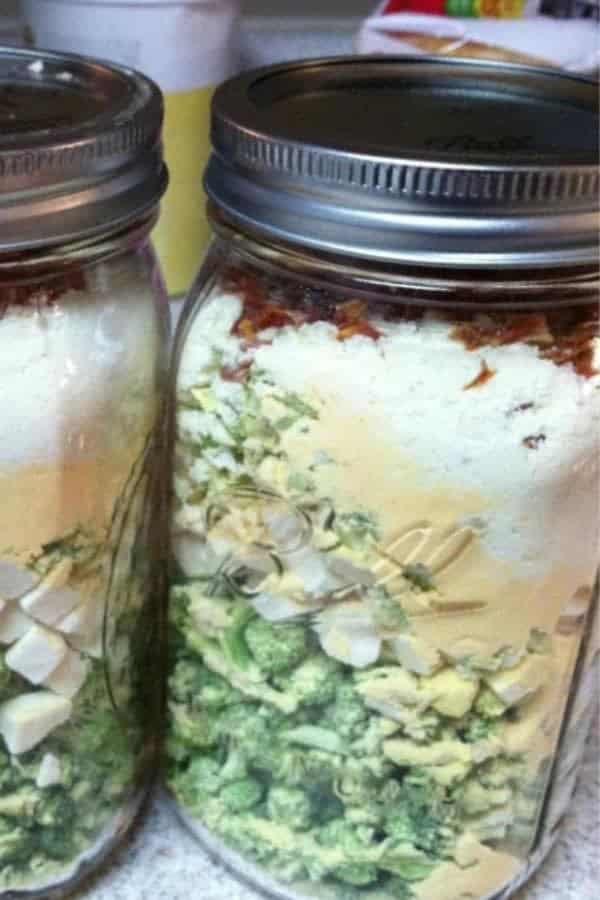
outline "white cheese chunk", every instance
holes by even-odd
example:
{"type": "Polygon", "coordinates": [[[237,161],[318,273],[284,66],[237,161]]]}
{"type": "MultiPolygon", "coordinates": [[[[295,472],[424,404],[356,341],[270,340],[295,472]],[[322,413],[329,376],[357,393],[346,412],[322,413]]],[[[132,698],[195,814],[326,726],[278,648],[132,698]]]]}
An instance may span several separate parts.
{"type": "Polygon", "coordinates": [[[10,649],[6,654],[5,659],[7,666],[34,684],[42,684],[65,658],[68,648],[63,638],[41,625],[33,625],[10,649]]]}
{"type": "Polygon", "coordinates": [[[27,591],[32,589],[40,578],[28,569],[15,563],[12,560],[0,559],[0,596],[6,599],[13,599],[17,598],[27,591]]]}
{"type": "Polygon", "coordinates": [[[68,559],[63,559],[46,575],[39,585],[22,597],[20,601],[23,610],[31,617],[47,625],[54,625],[74,609],[81,600],[80,593],[67,586],[72,567],[72,561],[68,559]]]}
{"type": "Polygon", "coordinates": [[[36,778],[36,785],[40,788],[46,788],[61,783],[62,771],[60,761],[53,753],[47,753],[43,756],[36,778]]]}
{"type": "Polygon", "coordinates": [[[0,612],[0,644],[10,644],[20,638],[29,630],[33,623],[21,610],[17,602],[12,601],[5,603],[4,607],[0,612]]]}
{"type": "Polygon", "coordinates": [[[91,627],[94,616],[93,604],[87,601],[82,603],[57,622],[55,628],[60,632],[67,635],[78,635],[83,636],[87,634],[91,627]]]}
{"type": "Polygon", "coordinates": [[[442,658],[435,648],[429,646],[423,641],[413,635],[405,634],[394,638],[390,643],[395,654],[400,663],[411,672],[420,675],[429,675],[442,665],[442,658]]]}
{"type": "Polygon", "coordinates": [[[432,706],[439,714],[454,718],[462,718],[470,709],[479,691],[479,681],[464,678],[458,673],[451,669],[446,669],[430,677],[426,677],[421,680],[421,686],[433,696],[432,706]]]}
{"type": "Polygon", "coordinates": [[[104,596],[99,592],[90,596],[63,619],[56,624],[56,629],[67,636],[70,645],[91,655],[98,659],[102,654],[102,637],[104,610],[104,596]]]}
{"type": "Polygon", "coordinates": [[[72,709],[71,701],[47,691],[39,691],[20,695],[0,705],[0,732],[10,753],[16,755],[30,750],[39,744],[49,734],[69,719],[72,709]]]}
{"type": "Polygon", "coordinates": [[[486,681],[497,696],[509,705],[519,704],[539,690],[552,674],[552,663],[550,658],[543,654],[530,654],[523,662],[511,669],[505,670],[487,677],[486,681]]]}
{"type": "Polygon", "coordinates": [[[174,552],[178,563],[186,576],[191,577],[204,574],[208,571],[214,571],[218,566],[219,561],[211,547],[202,539],[190,532],[184,532],[174,537],[174,552]]]}
{"type": "Polygon", "coordinates": [[[65,658],[44,682],[45,686],[49,688],[56,693],[71,699],[78,693],[84,682],[88,672],[89,666],[88,661],[77,652],[69,649],[65,658]]]}

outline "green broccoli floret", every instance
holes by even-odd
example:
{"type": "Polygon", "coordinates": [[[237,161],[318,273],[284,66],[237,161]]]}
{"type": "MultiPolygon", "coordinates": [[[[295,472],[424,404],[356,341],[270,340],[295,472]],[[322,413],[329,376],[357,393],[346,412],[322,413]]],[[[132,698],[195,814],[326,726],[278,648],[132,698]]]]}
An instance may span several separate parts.
{"type": "Polygon", "coordinates": [[[43,798],[37,812],[35,835],[37,846],[42,852],[54,859],[67,859],[75,853],[75,834],[73,829],[65,827],[67,823],[73,823],[78,822],[77,808],[71,797],[61,788],[51,788],[43,791],[43,798]]]}
{"type": "Polygon", "coordinates": [[[335,818],[317,830],[317,839],[322,846],[339,849],[348,855],[357,854],[372,845],[373,829],[354,826],[342,818],[335,818]]]}
{"type": "Polygon", "coordinates": [[[37,848],[44,854],[54,860],[66,860],[72,858],[77,852],[75,837],[74,833],[61,827],[54,827],[50,828],[41,828],[35,832],[37,848]]]}
{"type": "Polygon", "coordinates": [[[398,842],[411,845],[420,850],[437,857],[448,856],[456,838],[453,826],[453,806],[448,800],[445,790],[426,774],[415,770],[405,777],[398,792],[389,791],[387,801],[388,809],[385,824],[385,831],[398,842]]]}
{"type": "Polygon", "coordinates": [[[431,873],[438,863],[438,860],[427,855],[421,850],[408,843],[401,841],[394,845],[388,847],[379,859],[379,864],[382,869],[398,876],[408,882],[417,882],[426,879],[431,873]]]}
{"type": "Polygon", "coordinates": [[[282,734],[283,739],[287,742],[312,748],[330,753],[344,755],[347,751],[343,741],[336,732],[318,725],[305,724],[285,731],[282,734]]]}
{"type": "Polygon", "coordinates": [[[7,666],[4,659],[4,655],[0,654],[0,697],[3,701],[8,698],[8,692],[10,688],[13,675],[12,671],[7,666]]]}
{"type": "Polygon", "coordinates": [[[179,586],[174,586],[169,593],[169,599],[168,618],[169,624],[173,630],[181,634],[185,634],[189,626],[189,610],[190,598],[188,592],[179,586]]]}
{"type": "Polygon", "coordinates": [[[332,702],[335,697],[336,690],[343,674],[343,668],[340,663],[324,654],[319,654],[307,658],[290,673],[277,678],[276,682],[279,688],[295,697],[301,705],[322,705],[332,702]]]}
{"type": "Polygon", "coordinates": [[[397,900],[413,900],[415,895],[409,883],[400,877],[393,877],[386,883],[385,888],[386,893],[397,900]]]}
{"type": "Polygon", "coordinates": [[[368,722],[369,714],[362,700],[351,683],[343,683],[337,687],[334,703],[329,706],[325,713],[323,724],[330,727],[342,737],[348,740],[358,738],[363,734],[368,722]]]}
{"type": "Polygon", "coordinates": [[[371,828],[361,826],[355,827],[344,819],[334,819],[318,830],[317,835],[319,843],[326,847],[334,848],[343,852],[349,861],[334,868],[331,875],[340,881],[355,886],[365,886],[378,880],[378,870],[375,864],[364,859],[373,848],[373,832],[371,828]]]}
{"type": "Polygon", "coordinates": [[[20,820],[21,822],[33,819],[35,815],[41,799],[41,794],[32,784],[24,784],[13,792],[0,797],[0,817],[14,818],[20,820]]]}
{"type": "Polygon", "coordinates": [[[477,716],[470,716],[465,724],[460,729],[460,733],[461,739],[467,743],[474,743],[491,738],[497,730],[497,722],[494,720],[477,716]]]}
{"type": "Polygon", "coordinates": [[[172,738],[175,743],[180,742],[185,746],[196,748],[208,748],[214,746],[218,740],[214,721],[211,715],[203,711],[190,711],[188,707],[173,703],[169,705],[170,711],[170,726],[172,738]]]}
{"type": "Polygon", "coordinates": [[[280,822],[295,830],[301,831],[310,827],[312,815],[312,805],[310,799],[304,791],[299,788],[280,786],[275,786],[270,789],[267,800],[268,815],[275,821],[280,822]]]}
{"type": "Polygon", "coordinates": [[[25,862],[29,859],[31,852],[31,839],[28,832],[22,827],[15,825],[15,822],[0,816],[0,858],[3,867],[11,865],[14,866],[25,862]]]}
{"type": "Polygon", "coordinates": [[[336,518],[333,527],[340,541],[350,549],[360,550],[373,545],[379,538],[379,532],[377,524],[370,514],[362,512],[340,513],[336,518]]]}
{"type": "Polygon", "coordinates": [[[336,777],[333,787],[336,797],[343,802],[347,819],[355,824],[378,824],[382,814],[382,807],[379,801],[377,788],[379,783],[369,772],[361,771],[346,771],[336,777]]]}
{"type": "MultiPolygon", "coordinates": [[[[257,765],[266,760],[268,755],[274,748],[277,732],[281,725],[286,719],[277,709],[263,705],[244,703],[228,706],[215,721],[216,732],[221,740],[239,748],[247,760],[251,760],[257,765]]],[[[267,767],[271,764],[266,762],[267,767]]]]}
{"type": "Polygon", "coordinates": [[[409,624],[407,616],[399,601],[391,596],[385,588],[380,586],[376,586],[366,590],[365,601],[369,607],[374,624],[379,631],[386,632],[403,632],[407,630],[409,624]]]}
{"type": "Polygon", "coordinates": [[[253,609],[247,603],[236,605],[231,617],[231,624],[223,630],[220,636],[220,642],[224,655],[232,666],[243,671],[251,669],[253,662],[246,637],[247,627],[255,615],[253,609]]]}
{"type": "Polygon", "coordinates": [[[225,786],[221,791],[220,798],[229,812],[234,813],[246,811],[257,805],[263,797],[263,786],[254,778],[248,777],[237,781],[233,782],[225,786]]]}
{"type": "Polygon", "coordinates": [[[489,719],[498,718],[504,715],[509,707],[492,691],[488,688],[484,688],[480,692],[474,704],[474,709],[479,715],[489,719]]]}
{"type": "Polygon", "coordinates": [[[250,667],[242,670],[233,665],[221,648],[213,641],[196,636],[194,640],[197,652],[202,654],[205,665],[213,672],[228,680],[234,688],[246,696],[272,705],[286,713],[293,713],[297,709],[298,701],[292,696],[272,688],[266,681],[266,673],[262,672],[254,662],[250,667]]]}
{"type": "Polygon", "coordinates": [[[203,804],[207,797],[218,793],[222,786],[221,771],[218,761],[212,756],[199,755],[194,757],[185,772],[178,772],[168,780],[177,797],[188,807],[201,810],[203,804]]]}
{"type": "Polygon", "coordinates": [[[184,658],[178,661],[172,674],[169,679],[169,686],[172,696],[178,701],[185,704],[193,703],[196,708],[219,709],[232,702],[239,701],[239,693],[234,690],[225,679],[209,670],[200,663],[198,659],[184,658]]]}
{"type": "Polygon", "coordinates": [[[15,697],[21,693],[29,691],[30,687],[27,681],[7,666],[3,655],[0,649],[0,702],[6,701],[15,697]]]}
{"type": "Polygon", "coordinates": [[[307,634],[304,626],[295,624],[287,624],[283,626],[276,626],[261,618],[254,618],[245,629],[245,640],[253,656],[261,671],[274,675],[288,671],[296,665],[301,662],[307,651],[307,634]]]}
{"type": "Polygon", "coordinates": [[[347,884],[362,887],[372,884],[378,880],[379,873],[376,865],[372,863],[360,863],[348,863],[337,867],[333,872],[334,877],[347,884]]]}

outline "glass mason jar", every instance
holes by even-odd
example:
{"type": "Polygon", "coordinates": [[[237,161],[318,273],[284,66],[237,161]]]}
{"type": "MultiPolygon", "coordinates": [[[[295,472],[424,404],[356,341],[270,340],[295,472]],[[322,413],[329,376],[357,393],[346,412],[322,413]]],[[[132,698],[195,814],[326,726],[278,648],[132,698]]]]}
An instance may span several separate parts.
{"type": "Polygon", "coordinates": [[[595,88],[588,82],[538,70],[462,61],[342,59],[281,66],[236,78],[218,91],[213,110],[214,155],[206,178],[216,239],[183,313],[176,344],[173,395],[174,479],[171,510],[170,664],[167,780],[182,816],[201,841],[235,870],[275,897],[458,900],[509,897],[541,861],[556,837],[573,791],[593,700],[593,599],[597,565],[600,390],[597,341],[595,88]]]}
{"type": "Polygon", "coordinates": [[[158,643],[155,580],[159,445],[157,429],[165,328],[162,282],[147,238],[166,179],[160,155],[161,96],[147,79],[129,72],[58,55],[4,49],[0,55],[2,90],[0,152],[0,608],[0,897],[27,897],[70,886],[123,835],[138,809],[156,757],[158,682],[147,679],[158,643]]]}

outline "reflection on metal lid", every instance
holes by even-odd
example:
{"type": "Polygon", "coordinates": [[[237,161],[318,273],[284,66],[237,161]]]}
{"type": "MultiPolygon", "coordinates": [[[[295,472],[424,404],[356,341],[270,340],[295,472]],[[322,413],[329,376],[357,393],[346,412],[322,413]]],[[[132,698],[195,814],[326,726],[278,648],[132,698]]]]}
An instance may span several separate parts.
{"type": "Polygon", "coordinates": [[[46,246],[89,237],[125,226],[156,204],[167,182],[160,145],[162,102],[159,90],[151,81],[133,71],[73,56],[15,49],[0,50],[0,249],[4,251],[46,246]]]}
{"type": "Polygon", "coordinates": [[[538,265],[588,262],[596,257],[598,193],[598,93],[593,82],[545,69],[434,57],[342,57],[275,66],[249,73],[228,82],[216,93],[213,109],[213,157],[205,180],[208,193],[218,206],[236,222],[272,237],[333,252],[374,259],[444,265],[538,265]]]}

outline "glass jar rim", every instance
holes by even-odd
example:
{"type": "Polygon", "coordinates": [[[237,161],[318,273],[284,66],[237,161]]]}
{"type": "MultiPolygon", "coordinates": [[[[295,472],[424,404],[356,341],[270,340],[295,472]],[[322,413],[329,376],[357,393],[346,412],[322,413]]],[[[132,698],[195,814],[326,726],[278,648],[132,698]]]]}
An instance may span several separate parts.
{"type": "Polygon", "coordinates": [[[209,201],[208,216],[218,241],[231,246],[240,256],[263,267],[295,273],[306,282],[335,284],[350,289],[354,295],[381,295],[381,300],[433,307],[463,307],[467,309],[488,305],[496,309],[558,308],[598,302],[600,295],[600,266],[585,264],[526,270],[520,268],[495,270],[443,268],[434,268],[396,263],[385,266],[354,257],[339,256],[273,240],[231,221],[221,209],[209,201]]]}
{"type": "Polygon", "coordinates": [[[15,253],[0,253],[0,281],[13,277],[18,280],[23,274],[33,277],[40,276],[47,272],[52,272],[63,265],[87,265],[103,261],[114,256],[138,247],[146,241],[158,218],[159,211],[157,205],[148,213],[129,224],[126,228],[110,229],[94,237],[76,242],[15,253]]]}

